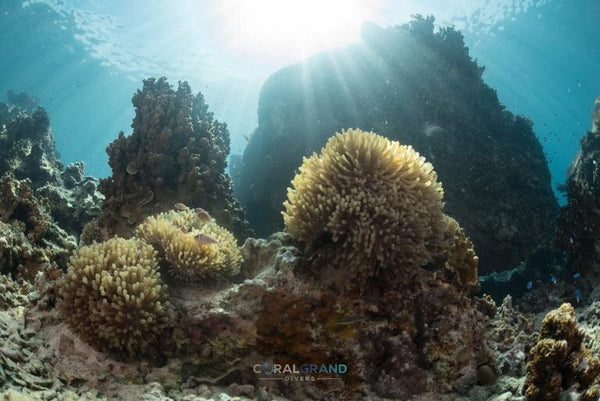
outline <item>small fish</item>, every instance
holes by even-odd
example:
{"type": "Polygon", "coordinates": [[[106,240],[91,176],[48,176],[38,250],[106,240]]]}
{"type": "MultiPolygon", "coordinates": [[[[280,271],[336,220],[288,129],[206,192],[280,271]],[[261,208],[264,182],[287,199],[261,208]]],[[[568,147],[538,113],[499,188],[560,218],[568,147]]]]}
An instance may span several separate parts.
{"type": "Polygon", "coordinates": [[[581,293],[579,288],[577,286],[575,289],[575,297],[577,302],[579,303],[581,300],[581,293]]]}
{"type": "Polygon", "coordinates": [[[250,138],[247,136],[249,135],[243,134],[243,136],[246,142],[248,143],[250,142],[250,138]]]}
{"type": "Polygon", "coordinates": [[[212,220],[212,219],[208,212],[202,208],[198,207],[199,208],[195,208],[194,210],[198,218],[202,221],[207,222],[212,220]]]}
{"type": "Polygon", "coordinates": [[[131,175],[134,175],[138,173],[140,169],[137,162],[135,161],[130,161],[127,166],[126,169],[127,173],[131,175]]]}
{"type": "Polygon", "coordinates": [[[202,233],[195,235],[195,239],[197,243],[202,244],[219,244],[219,241],[211,235],[203,233],[202,233]]]}
{"type": "Polygon", "coordinates": [[[573,244],[574,242],[573,238],[571,237],[569,238],[570,244],[573,244]]]}
{"type": "Polygon", "coordinates": [[[528,281],[526,285],[527,290],[528,289],[531,289],[533,287],[533,283],[532,281],[528,281]]]}
{"type": "Polygon", "coordinates": [[[184,204],[180,202],[174,204],[174,208],[178,211],[183,211],[188,210],[188,207],[184,204]]]}
{"type": "Polygon", "coordinates": [[[557,279],[555,275],[552,275],[551,278],[551,282],[556,285],[557,283],[557,279]]]}
{"type": "Polygon", "coordinates": [[[575,280],[576,280],[581,277],[581,274],[578,272],[577,272],[573,274],[572,278],[575,280]]]}

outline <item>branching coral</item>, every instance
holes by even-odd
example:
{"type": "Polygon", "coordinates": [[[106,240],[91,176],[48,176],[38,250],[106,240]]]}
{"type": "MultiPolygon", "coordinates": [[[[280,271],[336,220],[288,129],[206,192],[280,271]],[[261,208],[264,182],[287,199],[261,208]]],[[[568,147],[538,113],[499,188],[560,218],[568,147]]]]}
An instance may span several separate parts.
{"type": "Polygon", "coordinates": [[[288,191],[288,199],[285,203],[284,221],[289,232],[297,239],[307,244],[310,251],[328,257],[336,264],[353,270],[357,276],[372,276],[378,268],[397,267],[405,270],[423,265],[437,252],[445,227],[442,210],[443,190],[431,165],[409,146],[404,146],[373,133],[353,129],[337,134],[329,140],[320,155],[314,154],[304,160],[288,191]]]}
{"type": "Polygon", "coordinates": [[[69,269],[61,284],[60,293],[62,299],[61,308],[67,324],[87,342],[99,350],[126,351],[131,355],[146,351],[157,342],[164,331],[171,324],[167,288],[162,284],[155,252],[152,247],[138,239],[128,239],[114,238],[108,241],[80,248],[71,258],[69,269]]]}
{"type": "Polygon", "coordinates": [[[194,281],[206,279],[212,279],[237,273],[242,259],[234,236],[230,232],[216,224],[213,220],[207,221],[200,218],[194,210],[184,210],[182,211],[171,211],[147,218],[138,228],[137,235],[144,239],[156,249],[172,274],[176,277],[194,281]]]}
{"type": "Polygon", "coordinates": [[[584,334],[576,325],[574,308],[569,304],[563,304],[560,308],[553,310],[546,315],[542,322],[539,341],[531,350],[523,392],[529,401],[551,401],[559,399],[561,392],[576,383],[581,393],[581,399],[585,401],[597,400],[600,395],[600,360],[592,355],[582,344],[584,334]]]}

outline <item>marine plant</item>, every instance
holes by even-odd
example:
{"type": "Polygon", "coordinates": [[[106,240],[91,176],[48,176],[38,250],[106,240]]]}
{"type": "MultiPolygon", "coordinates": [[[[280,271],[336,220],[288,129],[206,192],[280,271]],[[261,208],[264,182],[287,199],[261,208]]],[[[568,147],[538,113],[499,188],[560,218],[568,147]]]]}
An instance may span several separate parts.
{"type": "Polygon", "coordinates": [[[68,270],[60,286],[59,293],[61,297],[60,307],[66,322],[83,340],[99,350],[125,351],[130,355],[135,355],[148,350],[157,343],[164,332],[172,323],[167,288],[162,282],[154,249],[140,239],[114,238],[104,242],[82,247],[71,257],[68,270]]]}
{"type": "Polygon", "coordinates": [[[382,269],[387,269],[393,266],[397,275],[427,263],[439,250],[446,226],[442,209],[443,189],[432,166],[411,147],[387,139],[372,132],[365,132],[359,129],[349,129],[331,137],[319,155],[315,153],[304,160],[288,191],[288,199],[284,203],[283,218],[288,231],[299,241],[306,243],[309,253],[322,257],[349,270],[356,276],[370,276],[382,269]]]}
{"type": "Polygon", "coordinates": [[[156,249],[161,260],[173,276],[187,280],[196,281],[233,275],[238,272],[242,258],[235,239],[232,233],[216,224],[206,213],[202,219],[204,211],[199,214],[197,210],[187,209],[183,210],[174,210],[149,217],[137,228],[136,235],[148,242],[156,249]]]}

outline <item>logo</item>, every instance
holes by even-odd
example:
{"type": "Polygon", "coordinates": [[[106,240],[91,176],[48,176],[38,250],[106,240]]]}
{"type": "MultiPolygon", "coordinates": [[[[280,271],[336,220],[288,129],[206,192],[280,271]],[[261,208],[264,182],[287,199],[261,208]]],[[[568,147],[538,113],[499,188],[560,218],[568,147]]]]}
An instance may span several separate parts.
{"type": "Polygon", "coordinates": [[[281,364],[269,362],[265,362],[253,365],[253,371],[258,375],[260,380],[276,380],[294,382],[314,382],[320,380],[341,380],[342,376],[348,372],[348,366],[342,363],[328,364],[302,363],[304,364],[281,364]]]}

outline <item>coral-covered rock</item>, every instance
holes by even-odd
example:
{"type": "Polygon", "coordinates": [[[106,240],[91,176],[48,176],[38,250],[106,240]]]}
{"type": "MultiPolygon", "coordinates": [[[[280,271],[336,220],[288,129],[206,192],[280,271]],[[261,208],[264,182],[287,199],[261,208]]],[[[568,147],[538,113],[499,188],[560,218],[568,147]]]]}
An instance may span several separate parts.
{"type": "Polygon", "coordinates": [[[101,223],[106,238],[116,234],[123,236],[130,236],[134,228],[148,216],[172,209],[175,203],[204,208],[214,217],[218,223],[233,232],[239,240],[246,238],[250,232],[242,210],[233,197],[230,179],[225,173],[226,159],[229,152],[229,133],[225,124],[214,119],[201,94],[193,96],[187,82],[180,82],[177,90],[172,89],[165,78],[144,80],[143,89],[134,95],[132,101],[137,113],[132,123],[133,133],[126,137],[121,131],[118,138],[108,146],[109,163],[112,169],[112,176],[101,181],[100,190],[106,196],[101,223]]]}
{"type": "Polygon", "coordinates": [[[46,199],[37,197],[31,187],[31,183],[28,179],[20,180],[15,179],[10,173],[6,173],[0,180],[0,273],[9,273],[18,274],[24,278],[32,279],[36,273],[52,263],[56,263],[65,269],[69,254],[76,246],[76,240],[74,236],[69,235],[59,226],[54,221],[49,212],[50,208],[46,199]]]}
{"type": "Polygon", "coordinates": [[[419,269],[413,273],[411,283],[405,283],[401,290],[391,284],[362,295],[355,291],[341,292],[306,275],[306,259],[291,244],[289,235],[278,235],[265,240],[248,239],[241,250],[245,260],[241,272],[244,282],[222,289],[203,289],[201,293],[194,287],[179,287],[174,302],[180,318],[176,324],[174,340],[178,345],[177,357],[184,363],[186,373],[197,377],[213,378],[210,384],[254,384],[272,364],[316,364],[344,364],[349,368],[345,374],[333,375],[340,380],[318,381],[319,374],[306,374],[308,382],[296,387],[292,383],[259,380],[259,384],[293,399],[320,399],[325,390],[335,399],[346,397],[356,399],[373,397],[404,399],[429,391],[465,393],[476,383],[480,366],[495,370],[494,363],[485,346],[484,333],[487,318],[476,308],[476,302],[458,288],[453,281],[456,275],[419,269]]]}
{"type": "Polygon", "coordinates": [[[29,113],[22,107],[11,104],[0,104],[5,112],[0,112],[0,161],[0,175],[11,174],[18,180],[28,179],[31,190],[38,199],[47,199],[47,210],[57,224],[70,235],[78,236],[87,222],[100,215],[101,211],[100,207],[103,197],[97,189],[98,179],[84,175],[84,166],[82,162],[69,164],[65,168],[58,158],[55,148],[54,137],[50,129],[50,121],[44,109],[39,108],[29,113]]]}
{"type": "MultiPolygon", "coordinates": [[[[577,273],[580,277],[576,284],[582,301],[587,300],[593,289],[597,287],[600,282],[600,178],[600,134],[596,125],[600,108],[600,97],[595,102],[592,114],[593,125],[592,130],[586,133],[581,141],[581,148],[569,168],[566,186],[568,204],[561,209],[558,234],[556,242],[559,249],[567,252],[567,268],[568,278],[577,273]]],[[[571,279],[570,284],[575,285],[571,279]]]]}
{"type": "Polygon", "coordinates": [[[550,175],[542,148],[532,129],[530,121],[507,112],[499,102],[495,92],[481,80],[482,69],[470,58],[460,33],[452,28],[442,28],[434,32],[433,18],[418,18],[408,24],[382,29],[371,24],[364,27],[361,42],[344,48],[328,50],[272,74],[264,84],[259,101],[258,126],[246,148],[241,166],[236,166],[234,178],[236,193],[244,205],[253,228],[263,237],[280,229],[284,225],[280,215],[288,186],[304,156],[320,149],[335,132],[352,127],[374,132],[412,147],[432,163],[445,189],[445,212],[458,219],[475,245],[482,273],[512,268],[553,237],[552,222],[559,210],[550,183],[550,175]]]}
{"type": "Polygon", "coordinates": [[[523,377],[526,373],[526,365],[530,349],[535,345],[539,336],[534,327],[535,320],[532,316],[528,316],[516,310],[513,306],[511,297],[507,296],[497,310],[496,315],[490,321],[487,336],[489,346],[495,352],[498,372],[503,375],[509,375],[515,377],[523,377]]]}
{"type": "Polygon", "coordinates": [[[585,335],[577,326],[573,307],[569,304],[564,304],[560,307],[548,313],[542,322],[539,341],[531,350],[523,392],[529,401],[553,401],[559,399],[562,392],[574,384],[578,384],[578,391],[582,400],[589,401],[597,400],[600,393],[600,360],[594,356],[582,344],[585,335]]]}

